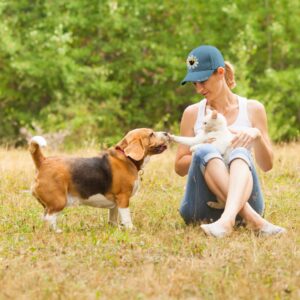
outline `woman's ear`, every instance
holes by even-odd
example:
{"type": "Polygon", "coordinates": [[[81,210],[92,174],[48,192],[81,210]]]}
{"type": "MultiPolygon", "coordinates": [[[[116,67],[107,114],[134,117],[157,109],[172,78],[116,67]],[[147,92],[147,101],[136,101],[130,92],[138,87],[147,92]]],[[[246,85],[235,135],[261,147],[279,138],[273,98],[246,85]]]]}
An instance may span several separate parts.
{"type": "Polygon", "coordinates": [[[223,67],[218,67],[217,70],[217,74],[222,75],[226,74],[225,73],[225,68],[223,67]]]}

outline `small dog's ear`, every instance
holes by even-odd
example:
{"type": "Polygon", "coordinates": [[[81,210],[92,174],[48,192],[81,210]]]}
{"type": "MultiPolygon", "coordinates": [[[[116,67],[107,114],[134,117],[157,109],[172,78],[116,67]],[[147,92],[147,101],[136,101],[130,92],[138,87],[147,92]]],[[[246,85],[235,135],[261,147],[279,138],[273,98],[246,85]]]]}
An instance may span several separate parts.
{"type": "Polygon", "coordinates": [[[217,119],[217,114],[218,114],[216,110],[213,110],[212,113],[212,119],[217,119]]]}
{"type": "Polygon", "coordinates": [[[134,160],[139,161],[143,159],[145,155],[145,148],[144,148],[140,139],[135,139],[130,142],[129,143],[125,149],[124,147],[124,152],[126,155],[134,160]]]}

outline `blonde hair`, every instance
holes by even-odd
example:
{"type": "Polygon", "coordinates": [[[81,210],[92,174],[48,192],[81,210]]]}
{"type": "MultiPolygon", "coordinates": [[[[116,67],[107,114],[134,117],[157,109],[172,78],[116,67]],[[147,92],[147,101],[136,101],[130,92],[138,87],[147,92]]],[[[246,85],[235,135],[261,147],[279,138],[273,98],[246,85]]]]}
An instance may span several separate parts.
{"type": "Polygon", "coordinates": [[[236,86],[235,78],[234,77],[234,68],[232,64],[230,62],[226,61],[225,62],[225,80],[229,88],[232,89],[236,86]]]}

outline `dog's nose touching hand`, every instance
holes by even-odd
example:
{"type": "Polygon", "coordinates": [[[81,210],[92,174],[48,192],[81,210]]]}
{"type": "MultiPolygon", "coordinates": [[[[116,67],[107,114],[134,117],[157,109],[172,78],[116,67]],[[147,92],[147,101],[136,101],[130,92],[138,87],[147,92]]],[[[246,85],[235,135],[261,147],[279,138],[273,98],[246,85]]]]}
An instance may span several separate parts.
{"type": "Polygon", "coordinates": [[[173,142],[174,140],[174,135],[170,133],[166,133],[168,138],[169,142],[173,142]]]}

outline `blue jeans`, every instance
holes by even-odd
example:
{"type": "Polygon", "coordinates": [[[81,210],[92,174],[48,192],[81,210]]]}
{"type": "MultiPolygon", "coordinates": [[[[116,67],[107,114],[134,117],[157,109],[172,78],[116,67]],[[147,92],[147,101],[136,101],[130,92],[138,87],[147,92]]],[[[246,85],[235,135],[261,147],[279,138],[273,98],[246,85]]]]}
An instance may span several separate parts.
{"type": "MultiPolygon", "coordinates": [[[[223,209],[216,209],[212,208],[207,205],[207,201],[217,201],[215,196],[209,189],[205,181],[204,176],[205,167],[211,159],[218,158],[224,161],[217,149],[212,144],[204,144],[193,154],[193,158],[189,169],[186,187],[185,194],[180,207],[180,213],[186,224],[201,221],[212,222],[218,220],[221,216],[223,212],[223,209]]],[[[244,160],[249,166],[253,179],[253,189],[248,201],[252,208],[262,216],[264,209],[264,202],[257,174],[255,169],[250,151],[244,148],[240,147],[232,150],[229,157],[228,167],[234,159],[240,158],[244,160]]],[[[238,215],[237,220],[242,220],[238,215]]]]}

